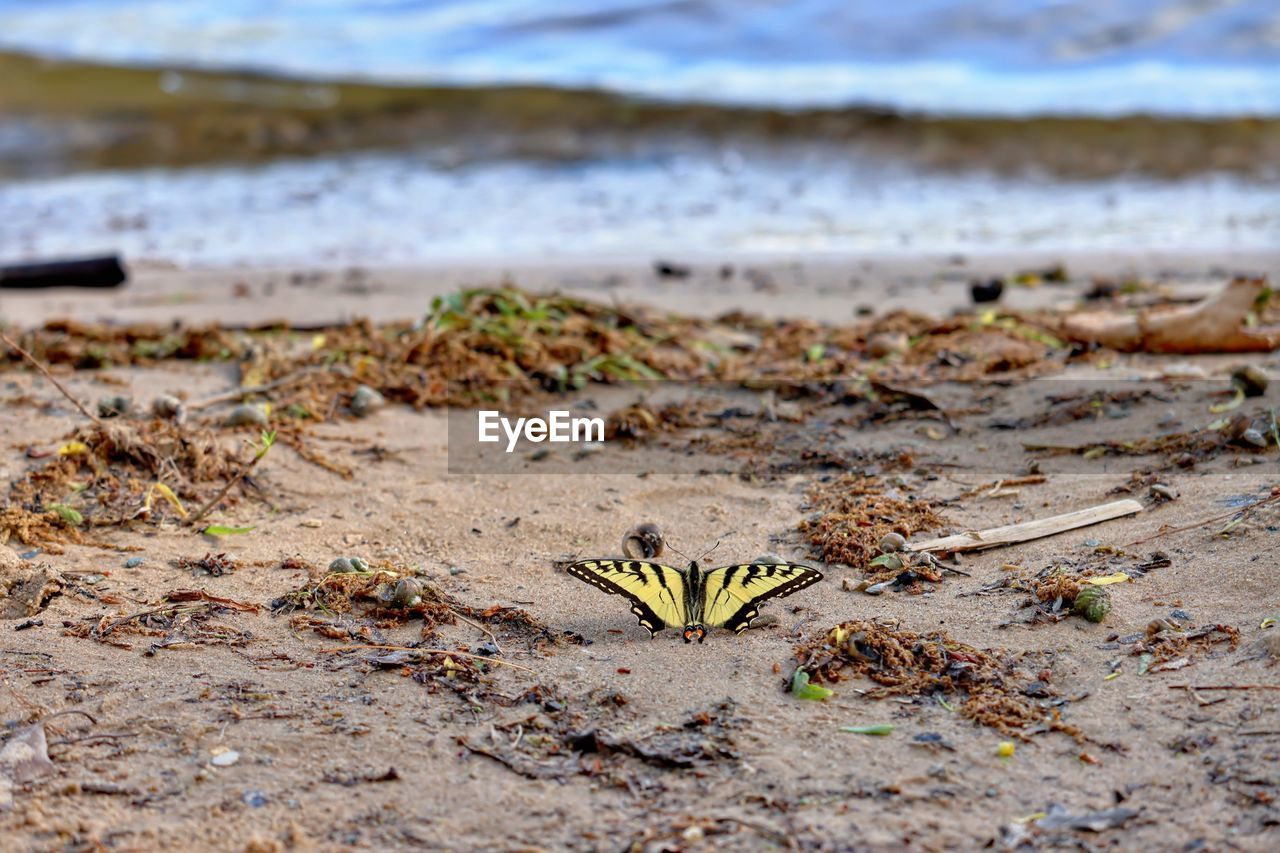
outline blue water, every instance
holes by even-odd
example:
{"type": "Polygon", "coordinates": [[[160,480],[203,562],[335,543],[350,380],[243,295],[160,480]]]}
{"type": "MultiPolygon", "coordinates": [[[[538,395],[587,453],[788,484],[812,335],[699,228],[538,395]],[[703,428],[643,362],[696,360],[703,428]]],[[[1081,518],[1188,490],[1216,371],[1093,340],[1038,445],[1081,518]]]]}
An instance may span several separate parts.
{"type": "Polygon", "coordinates": [[[666,100],[783,107],[875,106],[936,114],[1015,115],[1067,114],[1108,116],[1135,113],[1217,116],[1280,115],[1280,0],[911,0],[558,0],[10,0],[0,0],[0,48],[112,62],[250,68],[297,75],[482,86],[519,83],[603,89],[666,100]]]}

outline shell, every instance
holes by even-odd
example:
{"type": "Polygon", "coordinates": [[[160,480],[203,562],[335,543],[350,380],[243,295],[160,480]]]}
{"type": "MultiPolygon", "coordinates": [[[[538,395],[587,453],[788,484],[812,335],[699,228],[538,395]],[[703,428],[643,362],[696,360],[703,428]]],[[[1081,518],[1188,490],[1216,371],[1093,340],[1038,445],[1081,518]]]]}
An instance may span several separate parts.
{"type": "Polygon", "coordinates": [[[333,573],[361,573],[369,571],[368,565],[366,561],[359,557],[337,557],[329,565],[328,570],[333,573]]]}
{"type": "Polygon", "coordinates": [[[662,555],[664,548],[663,534],[659,526],[653,523],[641,523],[628,530],[624,536],[621,545],[623,554],[630,559],[638,559],[647,560],[656,558],[662,555]]]}
{"type": "Polygon", "coordinates": [[[1072,612],[1083,617],[1090,622],[1097,623],[1101,622],[1111,612],[1111,594],[1105,587],[1088,586],[1077,594],[1072,607],[1072,612]]]}
{"type": "Polygon", "coordinates": [[[879,546],[881,552],[887,554],[902,551],[906,546],[906,542],[905,537],[896,532],[890,532],[883,537],[880,541],[879,546]]]}
{"type": "Polygon", "coordinates": [[[130,397],[122,395],[110,395],[99,399],[97,405],[99,417],[110,418],[124,415],[128,413],[132,405],[132,401],[130,397]]]}
{"type": "Polygon", "coordinates": [[[1244,365],[1233,370],[1231,374],[1231,383],[1242,391],[1246,397],[1255,397],[1265,395],[1269,382],[1266,373],[1260,368],[1254,365],[1244,365]]]}
{"type": "Polygon", "coordinates": [[[151,407],[152,414],[156,417],[168,419],[175,419],[181,421],[185,418],[186,411],[183,401],[175,396],[162,393],[153,399],[151,407]]]}
{"type": "Polygon", "coordinates": [[[385,399],[381,393],[366,385],[360,385],[354,393],[350,406],[351,411],[356,417],[365,418],[372,414],[385,405],[385,399]]]}
{"type": "Polygon", "coordinates": [[[401,578],[393,584],[385,584],[379,589],[378,596],[379,600],[389,606],[403,609],[412,607],[421,603],[423,590],[422,583],[413,578],[401,578]]]}
{"type": "Polygon", "coordinates": [[[230,411],[225,422],[227,426],[233,427],[240,426],[257,426],[264,427],[269,424],[269,419],[265,411],[259,406],[245,404],[237,406],[230,411]]]}

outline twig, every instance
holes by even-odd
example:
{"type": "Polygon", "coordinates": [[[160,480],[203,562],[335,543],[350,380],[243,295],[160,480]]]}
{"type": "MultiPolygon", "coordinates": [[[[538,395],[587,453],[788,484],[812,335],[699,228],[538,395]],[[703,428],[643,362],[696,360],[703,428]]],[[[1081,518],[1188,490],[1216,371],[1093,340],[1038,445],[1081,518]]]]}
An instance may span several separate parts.
{"type": "Polygon", "coordinates": [[[475,628],[488,636],[495,649],[502,654],[502,650],[498,642],[494,633],[486,627],[463,616],[454,609],[453,614],[458,620],[475,628]]]}
{"type": "Polygon", "coordinates": [[[380,644],[361,644],[326,648],[318,650],[323,654],[331,654],[356,650],[379,650],[419,652],[427,654],[437,654],[450,655],[471,658],[499,664],[522,670],[537,675],[536,671],[527,667],[499,658],[456,650],[429,648],[418,648],[394,645],[380,644]]]}
{"type": "Polygon", "coordinates": [[[1259,507],[1267,505],[1280,499],[1280,490],[1265,498],[1259,500],[1242,508],[1234,509],[1222,514],[1213,516],[1190,524],[1175,528],[1163,529],[1153,534],[1138,540],[1128,543],[1127,546],[1140,545],[1161,537],[1190,530],[1228,518],[1238,515],[1242,516],[1259,507]]]}
{"type": "Polygon", "coordinates": [[[0,340],[16,351],[33,366],[69,400],[82,414],[96,425],[102,426],[101,420],[90,412],[73,394],[52,375],[48,369],[31,354],[6,335],[0,333],[0,340]]]}
{"type": "Polygon", "coordinates": [[[230,490],[246,478],[257,463],[266,456],[266,451],[274,441],[274,433],[269,434],[263,433],[271,436],[270,441],[266,443],[264,448],[255,453],[254,457],[230,480],[224,486],[216,495],[193,514],[182,521],[184,526],[191,526],[206,515],[228,494],[230,490]]]}
{"type": "Polygon", "coordinates": [[[226,402],[230,402],[248,395],[265,393],[292,384],[313,374],[326,372],[319,368],[310,367],[292,373],[267,383],[255,386],[242,387],[210,397],[187,406],[188,411],[199,410],[226,402]]]}
{"type": "Polygon", "coordinates": [[[1168,689],[1176,689],[1196,691],[1207,690],[1280,690],[1280,684],[1258,684],[1236,685],[1212,685],[1208,686],[1183,684],[1167,685],[1168,689]]]}

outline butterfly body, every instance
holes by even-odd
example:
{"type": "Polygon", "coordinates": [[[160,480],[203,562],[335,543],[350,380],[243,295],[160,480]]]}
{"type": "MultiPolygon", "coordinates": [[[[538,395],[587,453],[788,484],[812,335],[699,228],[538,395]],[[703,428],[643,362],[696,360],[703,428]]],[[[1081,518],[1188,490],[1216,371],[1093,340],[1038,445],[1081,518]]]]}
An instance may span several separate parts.
{"type": "Polygon", "coordinates": [[[685,570],[648,561],[600,559],[579,561],[566,568],[567,573],[611,594],[622,595],[630,601],[632,611],[651,636],[668,627],[681,629],[685,642],[703,641],[710,627],[723,627],[741,634],[758,614],[758,606],[763,600],[789,595],[822,579],[822,575],[810,567],[786,563],[748,563],[703,570],[693,561],[685,570]]]}

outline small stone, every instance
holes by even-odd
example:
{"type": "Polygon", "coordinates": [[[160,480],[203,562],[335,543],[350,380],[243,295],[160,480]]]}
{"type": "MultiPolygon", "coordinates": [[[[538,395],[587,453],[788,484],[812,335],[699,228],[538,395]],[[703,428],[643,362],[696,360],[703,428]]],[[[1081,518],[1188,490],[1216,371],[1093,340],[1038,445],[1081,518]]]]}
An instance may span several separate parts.
{"type": "Polygon", "coordinates": [[[1170,617],[1173,619],[1184,622],[1192,622],[1192,617],[1188,612],[1182,609],[1176,609],[1170,612],[1170,617]]]}
{"type": "Polygon", "coordinates": [[[264,792],[254,789],[249,789],[244,792],[242,796],[242,801],[251,808],[257,808],[265,806],[268,802],[268,798],[264,792]]]}
{"type": "Polygon", "coordinates": [[[352,558],[344,557],[337,557],[329,565],[328,570],[332,573],[355,573],[361,571],[356,567],[352,558]]]}
{"type": "Polygon", "coordinates": [[[755,557],[751,561],[752,564],[774,565],[779,564],[786,564],[788,561],[775,554],[767,553],[755,557]]]}
{"type": "Polygon", "coordinates": [[[1178,492],[1172,487],[1168,485],[1160,483],[1155,483],[1150,486],[1149,493],[1152,498],[1161,501],[1170,501],[1178,498],[1178,492]]]}
{"type": "Polygon", "coordinates": [[[705,831],[699,826],[694,825],[687,828],[683,831],[682,836],[683,840],[690,844],[700,843],[705,837],[705,831]]]}
{"type": "Polygon", "coordinates": [[[124,565],[125,568],[130,569],[139,567],[145,564],[147,558],[139,556],[138,556],[127,559],[124,565]]]}
{"type": "Polygon", "coordinates": [[[110,418],[126,415],[131,408],[132,402],[131,397],[120,395],[111,395],[99,399],[97,406],[99,416],[103,418],[110,418]]]}
{"type": "Polygon", "coordinates": [[[240,753],[234,750],[226,749],[213,755],[210,762],[213,766],[220,767],[228,767],[237,763],[240,758],[240,753]]]}
{"type": "Polygon", "coordinates": [[[449,575],[455,576],[463,574],[467,571],[464,567],[458,566],[449,566],[449,575]]]}
{"type": "Polygon", "coordinates": [[[225,422],[226,426],[234,427],[241,426],[251,426],[266,427],[269,423],[269,418],[261,406],[247,405],[238,405],[230,411],[225,422]]]}
{"type": "Polygon", "coordinates": [[[356,417],[363,418],[367,417],[385,405],[385,398],[376,390],[366,385],[359,385],[354,394],[350,406],[351,411],[356,417]]]}

